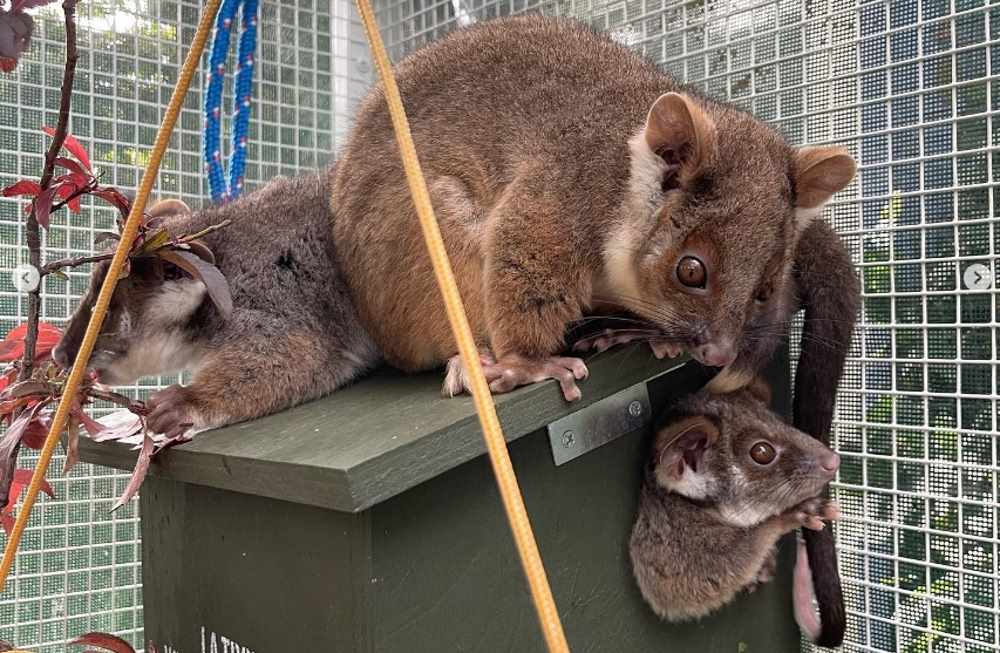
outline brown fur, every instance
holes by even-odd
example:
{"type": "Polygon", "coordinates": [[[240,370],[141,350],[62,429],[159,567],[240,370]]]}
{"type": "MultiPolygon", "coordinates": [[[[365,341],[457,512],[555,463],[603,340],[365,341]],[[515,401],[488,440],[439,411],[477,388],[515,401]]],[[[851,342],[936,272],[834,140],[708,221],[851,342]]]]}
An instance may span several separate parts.
{"type": "Polygon", "coordinates": [[[640,505],[630,544],[634,573],[643,596],[658,615],[671,622],[701,617],[730,602],[737,593],[767,580],[776,542],[782,535],[800,526],[823,528],[822,520],[836,518],[836,506],[816,496],[831,478],[837,462],[835,455],[819,442],[783,423],[752,393],[745,391],[720,397],[701,393],[678,403],[656,435],[640,496],[640,505]],[[754,444],[763,441],[772,445],[778,455],[768,466],[755,463],[749,453],[754,444]]]}
{"type": "MultiPolygon", "coordinates": [[[[796,153],[777,133],[749,115],[686,90],[648,61],[578,22],[534,16],[490,21],[453,33],[402,61],[395,71],[421,162],[476,339],[503,360],[544,359],[561,349],[567,324],[603,305],[626,308],[656,323],[666,340],[690,348],[696,357],[706,355],[708,345],[731,350],[762,283],[783,284],[797,233],[795,194],[805,190],[795,176],[796,153]],[[673,275],[678,259],[697,242],[710,243],[717,255],[703,293],[682,287],[673,275]]],[[[356,123],[334,177],[332,199],[338,218],[333,228],[345,274],[362,320],[390,363],[409,371],[439,366],[456,352],[405,181],[381,90],[377,87],[361,104],[356,123]]]]}
{"type": "MultiPolygon", "coordinates": [[[[233,223],[204,237],[232,291],[234,310],[225,320],[210,301],[201,297],[197,283],[155,259],[133,260],[132,273],[117,286],[91,365],[106,383],[132,383],[138,374],[162,374],[185,370],[195,373],[189,387],[172,386],[149,397],[149,426],[156,431],[177,435],[187,423],[199,428],[219,426],[266,415],[336,390],[376,363],[379,354],[359,322],[340,274],[329,229],[328,176],[313,173],[294,178],[276,178],[261,189],[228,204],[191,213],[182,203],[170,199],[151,207],[150,213],[164,216],[166,229],[175,235],[190,234],[228,219],[233,223]],[[166,290],[177,289],[178,302],[165,301],[166,290]]],[[[94,301],[105,276],[107,263],[95,264],[88,289],[53,355],[65,365],[75,358],[94,301]]]]}

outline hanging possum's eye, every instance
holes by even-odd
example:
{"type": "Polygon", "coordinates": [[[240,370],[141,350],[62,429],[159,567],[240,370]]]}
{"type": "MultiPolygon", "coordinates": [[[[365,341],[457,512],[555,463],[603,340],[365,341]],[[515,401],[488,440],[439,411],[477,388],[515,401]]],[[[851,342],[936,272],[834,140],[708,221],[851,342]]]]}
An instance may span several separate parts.
{"type": "Polygon", "coordinates": [[[676,275],[679,282],[685,286],[691,288],[704,288],[707,281],[707,272],[705,266],[701,260],[693,256],[684,256],[678,263],[676,270],[676,275]]]}
{"type": "Polygon", "coordinates": [[[761,465],[767,465],[774,461],[776,454],[774,447],[766,441],[759,441],[752,446],[750,450],[750,457],[756,462],[761,465]]]}

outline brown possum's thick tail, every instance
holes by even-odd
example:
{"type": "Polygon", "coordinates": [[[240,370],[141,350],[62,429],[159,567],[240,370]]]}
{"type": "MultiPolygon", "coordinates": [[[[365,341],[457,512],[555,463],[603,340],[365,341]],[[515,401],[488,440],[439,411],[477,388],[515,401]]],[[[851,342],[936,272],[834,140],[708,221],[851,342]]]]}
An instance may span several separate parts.
{"type": "MultiPolygon", "coordinates": [[[[802,234],[796,254],[794,273],[805,313],[800,357],[796,371],[793,407],[793,426],[829,445],[836,392],[841,378],[860,302],[860,288],[849,254],[837,235],[825,222],[816,221],[802,234]]],[[[809,621],[799,623],[815,643],[829,647],[839,646],[843,640],[846,627],[846,617],[832,526],[819,531],[804,530],[805,543],[796,566],[796,589],[800,585],[798,576],[808,570],[819,611],[819,627],[809,633],[809,621]],[[806,560],[800,559],[804,551],[806,560]]],[[[796,592],[796,619],[800,617],[799,596],[796,592]]],[[[811,616],[811,598],[808,605],[811,616]]]]}

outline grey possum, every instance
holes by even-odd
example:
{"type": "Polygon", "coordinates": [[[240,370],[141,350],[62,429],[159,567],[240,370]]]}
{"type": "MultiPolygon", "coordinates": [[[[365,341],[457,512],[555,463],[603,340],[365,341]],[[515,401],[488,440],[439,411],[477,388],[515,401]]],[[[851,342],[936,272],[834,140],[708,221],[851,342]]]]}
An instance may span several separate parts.
{"type": "MultiPolygon", "coordinates": [[[[339,270],[330,230],[328,174],[313,174],[278,179],[228,204],[193,212],[178,200],[166,200],[150,208],[150,214],[164,217],[166,229],[177,234],[192,233],[228,219],[233,223],[204,237],[231,289],[234,309],[226,319],[206,296],[206,286],[159,259],[133,259],[130,275],[119,282],[89,366],[102,384],[128,384],[143,376],[185,371],[194,372],[190,386],[173,385],[150,395],[147,425],[154,431],[177,436],[189,427],[215,427],[263,416],[334,391],[377,363],[378,351],[360,323],[339,270]]],[[[95,263],[88,288],[52,356],[65,367],[74,360],[109,263],[95,263]]]]}
{"type": "MultiPolygon", "coordinates": [[[[774,570],[775,545],[781,536],[799,527],[822,530],[824,521],[838,517],[837,505],[819,495],[836,473],[840,458],[817,440],[782,422],[761,400],[760,389],[753,386],[727,395],[712,395],[704,390],[675,404],[657,433],[644,476],[637,517],[629,544],[634,573],[641,593],[657,615],[671,622],[702,617],[728,603],[740,592],[770,579],[774,570]]],[[[809,601],[812,597],[796,593],[795,602],[809,601]]]]}
{"type": "MultiPolygon", "coordinates": [[[[841,147],[791,147],[778,133],[749,114],[686,89],[647,60],[580,22],[537,16],[524,16],[485,22],[449,34],[398,63],[395,73],[432,199],[475,336],[496,358],[484,368],[495,393],[544,378],[557,378],[567,399],[580,397],[576,381],[588,373],[581,359],[559,356],[567,325],[592,312],[624,308],[655,324],[662,338],[708,365],[722,367],[734,362],[747,319],[766,304],[767,293],[787,283],[792,254],[798,235],[830,197],[850,182],[856,166],[841,147]]],[[[390,364],[405,370],[434,369],[456,354],[402,169],[381,87],[376,87],[363,101],[333,180],[334,231],[343,270],[361,320],[390,364]]]]}

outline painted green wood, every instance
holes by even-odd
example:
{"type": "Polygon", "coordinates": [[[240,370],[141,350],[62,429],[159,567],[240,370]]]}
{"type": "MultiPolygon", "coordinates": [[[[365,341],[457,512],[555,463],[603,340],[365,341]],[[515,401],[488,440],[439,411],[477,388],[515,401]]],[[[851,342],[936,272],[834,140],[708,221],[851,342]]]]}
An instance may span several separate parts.
{"type": "MultiPolygon", "coordinates": [[[[481,455],[358,513],[354,514],[158,478],[148,480],[142,494],[145,625],[147,637],[168,653],[211,653],[213,636],[218,652],[262,653],[285,651],[388,653],[440,653],[445,651],[532,653],[544,650],[525,581],[513,546],[487,458],[481,455]]],[[[511,454],[566,632],[573,652],[788,653],[799,650],[799,635],[792,618],[790,590],[791,547],[784,544],[777,580],[705,620],[680,626],[661,623],[642,601],[632,579],[627,549],[642,468],[652,432],[649,428],[625,436],[561,466],[554,467],[545,429],[539,429],[511,444],[511,454]]],[[[649,388],[655,406],[705,381],[698,369],[688,367],[657,378],[649,388]]]]}
{"type": "MultiPolygon", "coordinates": [[[[439,393],[441,374],[406,375],[384,369],[332,395],[272,416],[198,435],[192,442],[164,452],[152,466],[149,475],[344,511],[358,512],[441,474],[486,452],[470,397],[442,398],[439,393]]],[[[590,378],[580,384],[584,398],[572,404],[565,402],[555,382],[540,383],[496,398],[498,413],[508,441],[516,440],[556,419],[629,386],[660,375],[680,365],[684,359],[657,361],[644,344],[607,351],[589,358],[590,378]]],[[[136,452],[122,445],[96,444],[85,439],[81,444],[82,460],[131,471],[136,452]]]]}

